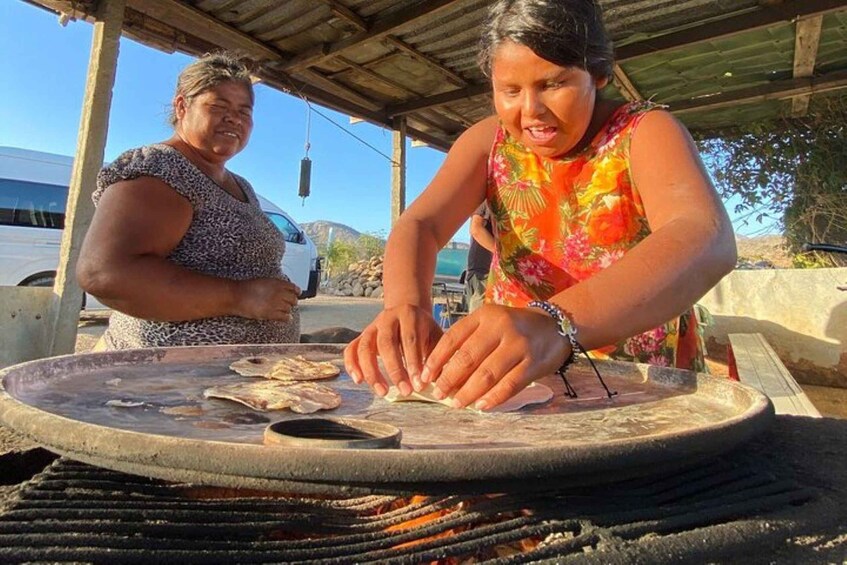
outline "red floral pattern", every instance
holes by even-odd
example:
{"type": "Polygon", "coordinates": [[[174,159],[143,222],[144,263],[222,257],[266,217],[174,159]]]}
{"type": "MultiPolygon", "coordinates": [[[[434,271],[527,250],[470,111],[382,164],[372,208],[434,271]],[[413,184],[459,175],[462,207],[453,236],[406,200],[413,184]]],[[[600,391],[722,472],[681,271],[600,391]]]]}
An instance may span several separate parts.
{"type": "MultiPolygon", "coordinates": [[[[487,288],[486,301],[523,308],[531,300],[544,300],[612,265],[650,232],[640,196],[631,179],[629,157],[631,135],[642,117],[657,106],[648,102],[635,102],[620,107],[584,151],[575,157],[556,159],[540,158],[500,127],[497,132],[488,163],[487,199],[491,209],[497,243],[487,288]]],[[[618,344],[592,351],[594,357],[611,357],[660,365],[703,370],[704,364],[692,312],[618,344]]]]}

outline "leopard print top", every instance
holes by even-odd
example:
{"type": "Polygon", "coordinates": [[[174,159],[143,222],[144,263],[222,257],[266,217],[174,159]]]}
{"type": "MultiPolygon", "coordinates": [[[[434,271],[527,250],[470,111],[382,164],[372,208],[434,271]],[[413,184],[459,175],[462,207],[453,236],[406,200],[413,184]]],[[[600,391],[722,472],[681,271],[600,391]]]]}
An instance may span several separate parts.
{"type": "MultiPolygon", "coordinates": [[[[169,256],[169,260],[188,269],[214,276],[238,280],[266,277],[288,279],[282,274],[281,262],[285,247],[284,238],[264,213],[250,184],[243,178],[233,175],[247,197],[247,202],[240,201],[220,187],[173,147],[161,143],[128,150],[99,172],[93,199],[96,206],[105,190],[117,182],[147,175],[162,180],[190,202],[194,210],[193,220],[183,238],[169,256]]],[[[106,349],[122,349],[161,346],[298,342],[300,330],[299,312],[296,308],[291,322],[250,319],[232,316],[175,322],[148,321],[114,311],[104,336],[106,349]]]]}

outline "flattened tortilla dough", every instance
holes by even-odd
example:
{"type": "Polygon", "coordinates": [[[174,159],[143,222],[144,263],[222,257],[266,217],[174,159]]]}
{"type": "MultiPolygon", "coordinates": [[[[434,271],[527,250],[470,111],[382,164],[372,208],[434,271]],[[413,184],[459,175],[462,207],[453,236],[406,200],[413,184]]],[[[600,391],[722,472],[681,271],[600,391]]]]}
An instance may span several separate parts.
{"type": "Polygon", "coordinates": [[[253,376],[285,381],[306,381],[330,379],[338,376],[341,371],[336,365],[330,362],[312,361],[305,359],[302,355],[292,356],[283,356],[279,355],[269,356],[256,355],[243,358],[232,363],[229,368],[243,376],[253,376]]]}
{"type": "MultiPolygon", "coordinates": [[[[495,407],[484,412],[509,412],[516,411],[528,405],[541,404],[548,402],[553,398],[553,391],[548,386],[534,382],[506,401],[495,407]]],[[[431,383],[420,392],[415,392],[404,398],[395,386],[391,386],[384,398],[390,402],[417,401],[436,403],[451,406],[452,399],[436,400],[432,394],[435,386],[431,383]]],[[[465,410],[477,411],[470,405],[465,410]]]]}
{"type": "Polygon", "coordinates": [[[105,402],[105,406],[111,407],[126,408],[134,408],[144,406],[145,403],[143,401],[139,401],[122,399],[113,399],[105,402]]]}
{"type": "Polygon", "coordinates": [[[263,411],[280,410],[288,408],[294,412],[306,414],[318,411],[337,408],[341,403],[341,396],[334,390],[324,385],[309,382],[291,383],[267,380],[263,381],[216,386],[203,391],[204,398],[217,398],[238,402],[256,410],[263,411]]]}

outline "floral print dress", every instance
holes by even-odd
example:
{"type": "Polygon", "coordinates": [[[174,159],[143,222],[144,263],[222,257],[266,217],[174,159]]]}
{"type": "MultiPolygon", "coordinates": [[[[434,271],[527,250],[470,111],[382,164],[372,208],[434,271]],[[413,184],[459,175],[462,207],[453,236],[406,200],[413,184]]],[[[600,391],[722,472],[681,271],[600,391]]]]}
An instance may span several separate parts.
{"type": "MultiPolygon", "coordinates": [[[[524,308],[531,300],[545,300],[612,265],[650,233],[641,198],[631,179],[629,156],[631,136],[643,115],[660,106],[647,102],[634,102],[619,107],[588,146],[576,156],[550,159],[538,156],[510,135],[502,126],[498,128],[488,162],[487,199],[491,209],[497,244],[487,285],[486,302],[524,308]]],[[[696,321],[692,311],[659,327],[616,344],[591,351],[592,357],[618,359],[704,371],[701,340],[698,339],[696,321]]]]}

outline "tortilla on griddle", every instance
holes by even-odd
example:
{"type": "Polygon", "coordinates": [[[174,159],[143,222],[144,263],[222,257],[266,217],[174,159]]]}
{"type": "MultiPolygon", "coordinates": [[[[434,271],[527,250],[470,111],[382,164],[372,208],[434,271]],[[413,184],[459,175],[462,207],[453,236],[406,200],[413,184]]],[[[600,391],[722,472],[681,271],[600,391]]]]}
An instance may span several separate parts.
{"type": "MultiPolygon", "coordinates": [[[[553,391],[548,386],[534,382],[504,402],[485,412],[507,412],[516,411],[528,405],[545,403],[553,398],[553,391]]],[[[446,398],[440,401],[433,396],[434,385],[430,382],[421,392],[413,392],[408,396],[402,396],[396,386],[391,386],[384,398],[390,402],[415,401],[437,403],[452,407],[452,398],[446,398]]],[[[471,405],[466,407],[467,410],[477,411],[471,405]]]]}
{"type": "Polygon", "coordinates": [[[323,380],[337,377],[341,371],[335,364],[328,362],[310,361],[299,355],[292,357],[276,355],[278,356],[253,356],[240,359],[230,365],[230,369],[243,376],[252,376],[290,382],[303,381],[323,380]]]}
{"type": "Polygon", "coordinates": [[[289,409],[297,413],[305,414],[337,408],[341,403],[341,396],[335,391],[327,386],[308,382],[261,381],[217,386],[204,390],[204,398],[216,398],[234,401],[245,405],[255,410],[266,411],[289,409]]]}

